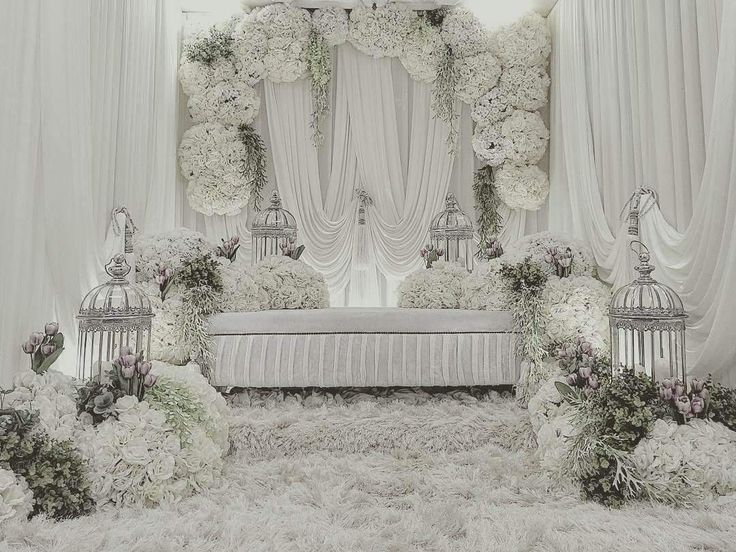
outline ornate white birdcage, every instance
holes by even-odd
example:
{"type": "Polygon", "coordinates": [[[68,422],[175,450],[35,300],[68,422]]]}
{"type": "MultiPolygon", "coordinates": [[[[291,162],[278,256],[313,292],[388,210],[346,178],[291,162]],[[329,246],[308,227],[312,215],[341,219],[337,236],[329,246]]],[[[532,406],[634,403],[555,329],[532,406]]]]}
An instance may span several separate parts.
{"type": "Polygon", "coordinates": [[[252,240],[252,264],[256,264],[268,256],[281,255],[284,248],[296,241],[297,235],[297,226],[295,217],[287,210],[282,207],[281,199],[277,191],[274,191],[271,198],[270,206],[258,213],[251,226],[252,240]]]}
{"type": "Polygon", "coordinates": [[[446,197],[446,208],[432,219],[429,231],[431,244],[437,249],[442,249],[445,261],[458,263],[472,271],[473,267],[473,226],[472,219],[461,210],[453,193],[448,193],[446,197]]]}
{"type": "Polygon", "coordinates": [[[623,368],[643,370],[654,379],[663,377],[676,378],[686,383],[685,322],[687,318],[681,299],[673,289],[653,279],[651,275],[655,267],[649,264],[650,256],[648,249],[640,242],[634,241],[641,249],[637,251],[639,263],[634,269],[640,274],[636,280],[620,288],[613,294],[609,312],[611,344],[611,366],[614,371],[623,368]]]}
{"type": "Polygon", "coordinates": [[[117,254],[105,267],[107,274],[112,277],[109,281],[92,289],[83,299],[77,317],[79,324],[78,353],[78,376],[83,379],[100,375],[104,370],[105,364],[112,361],[118,354],[120,346],[129,346],[134,353],[144,352],[144,359],[149,359],[153,313],[150,301],[143,291],[125,279],[131,269],[123,254],[117,254]]]}

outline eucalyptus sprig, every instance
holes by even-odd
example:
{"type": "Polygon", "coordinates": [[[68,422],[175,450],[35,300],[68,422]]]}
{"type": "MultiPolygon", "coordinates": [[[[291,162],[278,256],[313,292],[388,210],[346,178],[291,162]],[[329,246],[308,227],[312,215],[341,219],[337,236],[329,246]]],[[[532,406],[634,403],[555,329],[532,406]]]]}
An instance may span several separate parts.
{"type": "Polygon", "coordinates": [[[238,129],[239,137],[245,148],[244,171],[243,176],[248,179],[251,190],[251,197],[250,202],[257,211],[260,207],[260,203],[263,199],[262,192],[268,182],[266,166],[266,148],[263,140],[254,127],[250,125],[240,125],[238,129]]]}

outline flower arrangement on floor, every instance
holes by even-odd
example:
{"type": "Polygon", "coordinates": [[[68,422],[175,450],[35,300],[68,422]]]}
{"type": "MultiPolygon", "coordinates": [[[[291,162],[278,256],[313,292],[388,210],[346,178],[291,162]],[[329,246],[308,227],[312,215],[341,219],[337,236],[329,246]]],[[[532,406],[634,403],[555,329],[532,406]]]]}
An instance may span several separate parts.
{"type": "Polygon", "coordinates": [[[0,522],[41,514],[57,520],[87,514],[94,509],[132,505],[152,506],[180,500],[215,483],[221,477],[222,457],[229,451],[227,418],[228,408],[222,396],[215,391],[201,374],[198,366],[176,367],[157,362],[148,362],[128,348],[122,347],[103,380],[94,379],[84,383],[50,370],[40,374],[29,370],[16,375],[14,388],[0,395],[0,522]]]}
{"type": "Polygon", "coordinates": [[[152,236],[138,238],[136,266],[139,284],[149,298],[155,315],[152,325],[151,354],[153,359],[176,365],[184,365],[193,359],[206,371],[211,358],[210,341],[206,327],[206,318],[213,313],[255,311],[281,308],[296,309],[324,308],[329,306],[329,293],[323,276],[297,259],[305,248],[289,241],[282,250],[282,255],[268,258],[255,267],[248,266],[236,257],[241,243],[237,236],[221,240],[220,246],[210,242],[202,235],[187,228],[152,236]]]}
{"type": "MultiPolygon", "coordinates": [[[[475,129],[472,147],[494,177],[492,167],[499,167],[499,197],[511,208],[538,209],[548,194],[547,176],[535,166],[546,150],[549,134],[537,110],[546,105],[549,81],[546,68],[552,41],[544,19],[535,12],[491,34],[471,11],[461,7],[416,11],[401,3],[381,3],[348,11],[334,6],[309,10],[278,2],[254,8],[248,13],[219,24],[186,40],[178,74],[184,91],[189,96],[188,107],[195,125],[185,133],[178,152],[182,173],[188,181],[187,195],[192,208],[206,215],[239,213],[250,201],[256,205],[265,183],[265,146],[252,125],[262,102],[253,86],[263,78],[279,83],[310,78],[312,95],[312,141],[316,147],[324,142],[320,125],[328,111],[334,48],[347,42],[368,56],[398,58],[413,79],[433,85],[432,110],[449,128],[448,149],[454,153],[458,134],[457,99],[472,106],[475,129]]],[[[496,210],[496,203],[485,203],[485,208],[496,210]]]]}
{"type": "MultiPolygon", "coordinates": [[[[534,425],[544,466],[556,473],[560,480],[577,485],[584,497],[614,507],[632,500],[645,500],[687,507],[719,495],[736,493],[736,470],[728,459],[736,453],[736,426],[723,424],[724,412],[733,411],[736,394],[729,390],[724,401],[712,401],[710,388],[713,384],[692,379],[690,395],[686,394],[684,383],[665,380],[659,385],[645,374],[626,369],[612,377],[607,366],[600,373],[598,386],[593,389],[561,384],[561,374],[553,376],[530,401],[529,407],[537,421],[534,425]]],[[[578,375],[584,372],[586,366],[581,366],[578,375]]],[[[573,379],[568,375],[567,382],[573,384],[573,379]]]]}

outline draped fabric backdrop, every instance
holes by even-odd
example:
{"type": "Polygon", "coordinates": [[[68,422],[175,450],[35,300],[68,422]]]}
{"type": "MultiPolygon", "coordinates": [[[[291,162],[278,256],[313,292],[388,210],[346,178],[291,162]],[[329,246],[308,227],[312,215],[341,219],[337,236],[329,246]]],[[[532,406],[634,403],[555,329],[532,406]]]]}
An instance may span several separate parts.
{"type": "Polygon", "coordinates": [[[171,203],[176,187],[178,34],[181,26],[181,12],[176,0],[127,0],[56,2],[36,0],[9,0],[4,2],[0,28],[0,98],[0,172],[3,182],[0,223],[0,385],[9,385],[12,374],[28,361],[19,346],[30,331],[40,329],[47,320],[58,319],[67,338],[68,349],[59,360],[62,368],[73,373],[76,355],[75,314],[84,293],[102,280],[101,268],[110,252],[110,241],[105,239],[113,207],[128,205],[140,226],[152,231],[173,227],[176,215],[171,203]]]}
{"type": "Polygon", "coordinates": [[[732,289],[736,280],[736,58],[736,3],[713,0],[625,0],[614,2],[588,2],[584,0],[560,0],[550,16],[555,46],[552,59],[550,228],[572,233],[591,242],[604,279],[618,286],[631,278],[633,254],[629,249],[625,226],[618,216],[630,194],[638,187],[654,188],[659,198],[658,206],[649,195],[642,204],[641,239],[652,251],[656,277],[679,291],[691,316],[688,333],[689,364],[695,374],[712,374],[727,383],[736,384],[734,326],[736,322],[736,296],[732,289]]]}

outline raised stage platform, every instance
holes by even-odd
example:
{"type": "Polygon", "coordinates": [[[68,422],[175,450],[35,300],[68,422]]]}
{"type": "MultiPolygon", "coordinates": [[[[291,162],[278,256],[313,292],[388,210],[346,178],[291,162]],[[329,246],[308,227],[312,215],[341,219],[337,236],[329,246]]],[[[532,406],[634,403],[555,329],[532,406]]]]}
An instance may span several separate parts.
{"type": "Polygon", "coordinates": [[[320,310],[288,310],[217,314],[210,319],[210,331],[216,343],[216,360],[211,375],[211,383],[216,386],[262,387],[359,387],[504,385],[517,383],[520,371],[520,360],[517,356],[511,313],[498,311],[437,310],[386,308],[332,308],[320,310]]]}

